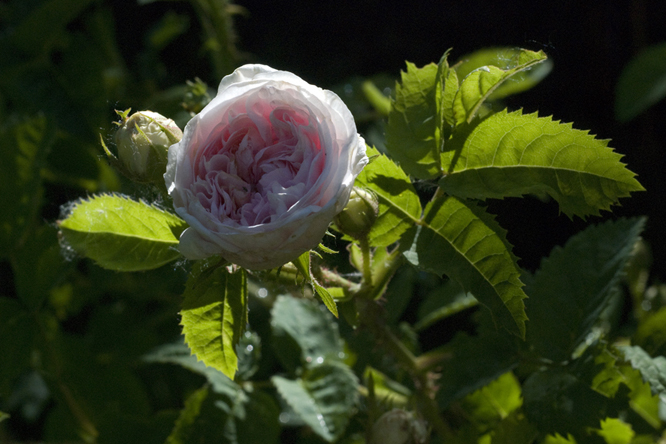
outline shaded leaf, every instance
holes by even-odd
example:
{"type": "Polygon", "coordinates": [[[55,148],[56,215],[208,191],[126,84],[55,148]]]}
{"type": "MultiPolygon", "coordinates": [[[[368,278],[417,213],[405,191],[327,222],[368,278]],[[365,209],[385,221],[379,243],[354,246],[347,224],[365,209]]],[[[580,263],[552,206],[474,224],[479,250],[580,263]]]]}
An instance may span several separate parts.
{"type": "Polygon", "coordinates": [[[330,362],[310,368],[299,380],[291,380],[278,376],[273,376],[271,380],[280,394],[289,405],[312,430],[328,442],[333,442],[344,433],[357,401],[358,380],[348,366],[338,362],[330,362]]]}
{"type": "Polygon", "coordinates": [[[526,296],[521,288],[520,273],[515,257],[511,252],[512,247],[505,238],[505,231],[495,222],[494,218],[481,208],[470,202],[447,196],[429,203],[425,210],[425,215],[421,224],[408,231],[401,242],[402,248],[408,249],[403,253],[409,262],[422,269],[433,272],[439,275],[444,274],[457,281],[465,291],[472,293],[479,302],[489,308],[498,324],[520,337],[524,337],[526,316],[523,301],[526,296]]]}
{"type": "Polygon", "coordinates": [[[315,365],[330,361],[339,361],[343,348],[337,325],[332,317],[326,312],[322,306],[311,300],[293,298],[289,296],[282,295],[277,297],[272,310],[272,326],[274,338],[273,343],[279,354],[288,361],[291,354],[287,349],[291,343],[298,347],[301,360],[306,365],[315,365]]]}
{"type": "Polygon", "coordinates": [[[480,389],[516,367],[519,361],[519,357],[517,347],[508,337],[493,331],[476,337],[471,337],[461,332],[445,347],[446,351],[451,353],[451,358],[443,365],[439,382],[440,388],[436,396],[440,408],[446,409],[450,403],[480,389]]]}
{"type": "Polygon", "coordinates": [[[176,216],[144,202],[137,202],[121,195],[103,194],[76,203],[67,216],[59,222],[59,228],[66,243],[78,252],[92,259],[101,267],[121,271],[134,271],[154,269],[181,257],[178,251],[178,236],[186,226],[185,222],[176,216]]]}
{"type": "Polygon", "coordinates": [[[646,48],[632,59],[624,68],[616,85],[615,112],[616,118],[623,122],[631,120],[651,106],[666,97],[666,43],[661,43],[646,48]]]}
{"type": "Polygon", "coordinates": [[[594,325],[613,294],[645,223],[643,218],[612,221],[596,226],[592,226],[568,240],[563,248],[556,247],[549,257],[543,260],[541,266],[525,290],[530,296],[526,303],[531,322],[527,332],[527,342],[539,356],[555,361],[565,361],[570,359],[575,349],[586,337],[594,325]]]}
{"type": "Polygon", "coordinates": [[[418,331],[427,328],[437,322],[466,309],[478,305],[478,300],[470,293],[465,292],[456,281],[448,280],[442,285],[428,294],[418,310],[418,321],[413,327],[418,331]]]}
{"type": "Polygon", "coordinates": [[[418,220],[421,215],[421,205],[417,194],[408,177],[401,168],[374,148],[367,147],[367,155],[374,158],[362,171],[356,179],[355,185],[362,188],[368,188],[377,196],[379,205],[378,216],[368,235],[369,244],[374,247],[386,247],[396,242],[405,231],[414,225],[414,221],[418,220]]]}
{"type": "Polygon", "coordinates": [[[436,89],[438,108],[438,123],[442,131],[441,136],[443,139],[447,139],[456,123],[454,115],[454,101],[459,88],[459,79],[456,70],[451,68],[448,63],[448,55],[451,50],[447,50],[438,63],[438,68],[436,89]]]}
{"type": "Polygon", "coordinates": [[[431,179],[441,175],[440,156],[440,140],[437,104],[436,99],[436,90],[438,66],[433,63],[420,69],[407,61],[407,71],[401,73],[401,81],[396,84],[395,95],[391,105],[386,132],[386,145],[391,157],[398,161],[406,173],[421,179],[431,179]]]}
{"type": "Polygon", "coordinates": [[[39,116],[28,119],[19,120],[7,123],[0,129],[0,176],[2,180],[0,184],[0,238],[0,257],[7,255],[24,242],[29,226],[34,223],[40,208],[43,193],[40,172],[44,166],[55,134],[53,125],[43,116],[39,116]]]}
{"type": "Polygon", "coordinates": [[[0,297],[0,350],[2,350],[2,359],[0,359],[0,394],[5,400],[8,395],[12,384],[17,377],[30,368],[30,361],[39,327],[29,312],[23,308],[18,301],[4,297],[0,297]]]}
{"type": "Polygon", "coordinates": [[[476,127],[465,141],[462,150],[443,152],[443,166],[449,173],[438,182],[447,193],[466,198],[493,198],[516,197],[531,193],[537,194],[546,193],[559,203],[561,211],[570,216],[599,215],[599,210],[607,210],[622,197],[628,197],[630,192],[645,190],[620,160],[622,156],[606,146],[609,141],[596,139],[587,132],[573,129],[571,124],[562,124],[547,117],[538,117],[536,113],[525,115],[520,111],[509,113],[505,110],[486,119],[476,127]]]}
{"type": "Polygon", "coordinates": [[[198,359],[233,379],[238,366],[236,347],[242,336],[247,324],[247,278],[245,270],[241,269],[232,273],[219,263],[215,264],[203,264],[199,262],[187,282],[181,311],[183,331],[186,342],[198,359]]]}

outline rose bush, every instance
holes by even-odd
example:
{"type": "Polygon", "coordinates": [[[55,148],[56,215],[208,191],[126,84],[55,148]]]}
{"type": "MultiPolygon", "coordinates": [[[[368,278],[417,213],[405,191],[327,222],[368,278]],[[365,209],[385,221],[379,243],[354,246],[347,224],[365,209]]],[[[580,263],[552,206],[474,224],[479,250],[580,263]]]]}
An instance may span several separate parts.
{"type": "Polygon", "coordinates": [[[317,246],[333,218],[346,204],[356,177],[368,162],[363,138],[358,135],[351,112],[336,94],[309,84],[292,73],[275,70],[265,65],[244,65],[221,81],[216,97],[187,124],[181,142],[170,146],[165,181],[176,212],[190,225],[180,236],[179,250],[187,258],[200,259],[219,254],[228,261],[250,269],[270,269],[295,259],[304,252],[317,246]]]}

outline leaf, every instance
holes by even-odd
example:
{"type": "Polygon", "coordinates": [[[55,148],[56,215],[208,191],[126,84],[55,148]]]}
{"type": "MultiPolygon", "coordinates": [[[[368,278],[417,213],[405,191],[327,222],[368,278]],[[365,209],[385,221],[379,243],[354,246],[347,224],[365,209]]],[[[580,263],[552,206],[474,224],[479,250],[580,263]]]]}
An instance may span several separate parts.
{"type": "Polygon", "coordinates": [[[512,372],[507,372],[486,386],[466,396],[461,402],[462,407],[466,412],[468,417],[477,427],[483,433],[494,427],[497,423],[506,418],[513,412],[521,407],[522,403],[520,385],[517,379],[512,372]]]}
{"type": "Polygon", "coordinates": [[[408,388],[397,382],[391,379],[386,375],[373,368],[368,366],[364,372],[364,378],[367,386],[372,384],[374,396],[379,403],[386,408],[404,408],[407,406],[412,393],[408,388]],[[369,381],[372,377],[372,383],[369,381]]]}
{"type": "Polygon", "coordinates": [[[358,380],[348,366],[338,362],[328,362],[314,367],[309,370],[299,380],[291,380],[278,376],[273,376],[271,380],[279,393],[289,405],[314,432],[328,442],[333,442],[343,434],[357,404],[358,380]]]}
{"type": "Polygon", "coordinates": [[[548,59],[543,51],[535,52],[527,50],[521,50],[512,56],[512,61],[505,64],[506,68],[490,65],[478,67],[463,77],[463,73],[459,71],[458,75],[462,80],[453,104],[453,114],[457,125],[471,122],[477,114],[482,104],[508,79],[514,75],[548,59]]]}
{"type": "Polygon", "coordinates": [[[524,338],[526,317],[523,300],[526,296],[521,288],[520,273],[515,257],[511,252],[512,247],[505,238],[505,232],[495,221],[493,217],[474,204],[451,196],[446,196],[429,203],[425,210],[425,215],[420,225],[409,230],[401,241],[402,248],[408,249],[403,253],[408,261],[422,269],[441,275],[445,274],[459,283],[465,291],[469,292],[492,312],[493,318],[497,323],[512,333],[524,338]]]}
{"type": "Polygon", "coordinates": [[[540,268],[525,290],[530,296],[526,306],[531,321],[527,333],[527,342],[538,355],[553,361],[559,362],[570,360],[573,352],[589,333],[612,296],[645,223],[645,218],[612,221],[596,226],[592,226],[568,240],[563,248],[556,247],[549,257],[543,260],[540,268]]]}
{"type": "Polygon", "coordinates": [[[493,47],[482,49],[462,57],[460,61],[454,66],[459,78],[464,78],[473,71],[483,66],[491,65],[506,71],[511,71],[535,59],[539,61],[525,69],[515,73],[506,81],[497,86],[488,99],[495,100],[530,89],[542,80],[552,70],[552,63],[542,51],[535,52],[524,49],[511,47],[493,47]]]}
{"type": "Polygon", "coordinates": [[[245,270],[240,269],[232,273],[219,264],[203,264],[199,262],[187,282],[181,311],[183,331],[185,341],[199,360],[223,373],[232,380],[238,367],[238,360],[235,349],[242,336],[247,324],[247,278],[245,270]]]}
{"type": "Polygon", "coordinates": [[[324,287],[312,276],[311,267],[311,251],[307,251],[292,262],[307,281],[311,283],[316,294],[320,297],[322,301],[332,314],[337,318],[338,316],[338,311],[336,303],[334,299],[325,287],[324,287]]]}
{"type": "Polygon", "coordinates": [[[621,73],[615,91],[615,114],[617,119],[622,122],[626,122],[634,118],[659,101],[666,97],[666,43],[660,43],[646,48],[628,62],[621,73]]]}
{"type": "Polygon", "coordinates": [[[660,400],[660,411],[666,402],[666,357],[662,356],[652,357],[639,346],[618,346],[617,348],[622,354],[625,360],[629,362],[633,368],[639,371],[643,380],[649,384],[651,391],[653,395],[658,395],[660,400]]]}
{"type": "Polygon", "coordinates": [[[442,153],[442,162],[449,174],[439,180],[439,186],[448,193],[461,197],[482,199],[491,198],[517,197],[530,193],[538,194],[547,193],[559,203],[561,210],[568,216],[599,215],[599,210],[609,210],[611,205],[617,204],[619,198],[629,196],[630,192],[645,190],[620,160],[622,156],[606,146],[608,141],[596,139],[587,132],[573,129],[571,124],[562,124],[547,117],[538,117],[536,113],[525,115],[520,111],[509,113],[505,110],[489,117],[472,130],[461,150],[442,153]]]}
{"type": "Polygon", "coordinates": [[[386,131],[386,147],[392,158],[399,162],[405,172],[420,179],[431,179],[441,175],[440,156],[440,140],[437,104],[436,101],[437,65],[431,63],[420,69],[407,61],[407,72],[401,72],[401,82],[396,84],[395,97],[392,101],[386,131]]]}
{"type": "Polygon", "coordinates": [[[450,49],[445,52],[438,64],[438,68],[436,89],[438,108],[438,123],[442,132],[441,137],[446,139],[450,136],[451,130],[456,124],[453,107],[456,95],[459,88],[459,82],[456,70],[449,67],[448,60],[450,49]]]}
{"type": "Polygon", "coordinates": [[[288,350],[291,341],[298,347],[301,360],[306,365],[315,365],[330,361],[339,361],[344,350],[337,325],[332,317],[326,312],[322,306],[311,300],[293,298],[289,296],[282,295],[277,297],[271,313],[272,317],[271,323],[274,339],[273,344],[282,358],[288,360],[291,354],[288,350]]]}
{"type": "Polygon", "coordinates": [[[368,147],[367,152],[369,157],[375,156],[371,162],[365,167],[356,179],[355,186],[372,190],[378,199],[379,207],[378,216],[368,235],[369,244],[374,247],[386,247],[398,241],[401,235],[410,228],[421,215],[421,205],[417,194],[408,177],[402,169],[374,148],[368,147]]]}
{"type": "Polygon", "coordinates": [[[591,389],[587,383],[581,380],[564,368],[551,367],[544,370],[536,372],[530,375],[523,384],[524,412],[529,421],[537,426],[541,435],[558,433],[565,436],[569,433],[582,442],[595,442],[592,438],[598,435],[589,436],[588,429],[599,427],[599,419],[605,417],[609,399],[591,389]]]}
{"type": "Polygon", "coordinates": [[[261,391],[257,390],[247,392],[240,389],[231,397],[221,395],[211,391],[208,386],[204,386],[190,395],[165,444],[188,444],[194,442],[206,443],[211,442],[228,444],[261,443],[278,443],[280,428],[278,420],[279,410],[273,398],[261,391]]]}
{"type": "Polygon", "coordinates": [[[102,194],[76,203],[64,220],[59,221],[59,227],[65,242],[78,252],[92,259],[101,267],[119,271],[134,271],[154,269],[181,257],[177,249],[179,235],[186,226],[185,222],[176,216],[144,202],[136,202],[124,196],[113,194],[102,194]]]}
{"type": "Polygon", "coordinates": [[[506,336],[493,331],[481,335],[477,337],[471,337],[461,332],[444,348],[451,353],[451,358],[443,367],[438,383],[440,387],[436,398],[441,409],[445,409],[453,402],[487,385],[515,367],[519,361],[518,351],[514,343],[506,336]]]}
{"type": "Polygon", "coordinates": [[[39,211],[42,201],[42,180],[39,172],[44,166],[54,138],[55,130],[54,126],[43,115],[29,119],[17,120],[4,125],[0,130],[0,176],[2,180],[0,184],[0,238],[0,257],[7,256],[24,242],[30,225],[34,223],[39,211]]]}
{"type": "Polygon", "coordinates": [[[10,418],[10,415],[4,412],[0,411],[0,422],[1,422],[10,418]]]}

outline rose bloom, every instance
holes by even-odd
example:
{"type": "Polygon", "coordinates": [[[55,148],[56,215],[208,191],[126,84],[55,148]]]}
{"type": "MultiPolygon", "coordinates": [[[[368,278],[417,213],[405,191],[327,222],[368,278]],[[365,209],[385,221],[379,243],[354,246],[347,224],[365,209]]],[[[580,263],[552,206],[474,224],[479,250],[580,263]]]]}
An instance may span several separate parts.
{"type": "Polygon", "coordinates": [[[218,254],[228,261],[250,269],[268,269],[280,266],[318,245],[334,216],[346,206],[355,179],[368,162],[363,138],[358,135],[351,112],[336,94],[309,84],[292,73],[275,70],[265,65],[244,65],[221,81],[216,97],[187,124],[181,141],[169,148],[167,169],[164,178],[176,212],[190,225],[180,236],[179,250],[188,259],[201,259],[218,254]]]}

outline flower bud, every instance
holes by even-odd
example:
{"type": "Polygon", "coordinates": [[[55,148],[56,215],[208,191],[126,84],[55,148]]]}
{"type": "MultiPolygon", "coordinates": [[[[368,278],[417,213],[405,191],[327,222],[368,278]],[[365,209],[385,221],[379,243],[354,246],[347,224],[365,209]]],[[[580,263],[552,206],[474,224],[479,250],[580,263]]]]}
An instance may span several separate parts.
{"type": "Polygon", "coordinates": [[[343,233],[355,238],[359,238],[368,233],[375,221],[378,215],[378,204],[376,196],[369,191],[354,186],[351,193],[349,201],[341,213],[336,216],[334,221],[339,230],[343,233]]]}
{"type": "Polygon", "coordinates": [[[426,442],[428,432],[423,420],[417,417],[412,413],[399,409],[394,409],[383,414],[375,423],[372,428],[372,438],[369,444],[421,444],[426,442]]]}
{"type": "Polygon", "coordinates": [[[121,171],[131,179],[140,182],[153,182],[157,184],[164,184],[163,176],[166,170],[169,146],[180,141],[183,133],[174,121],[152,111],[141,111],[127,117],[129,110],[122,112],[118,112],[122,119],[121,125],[115,135],[115,139],[121,171]]]}

